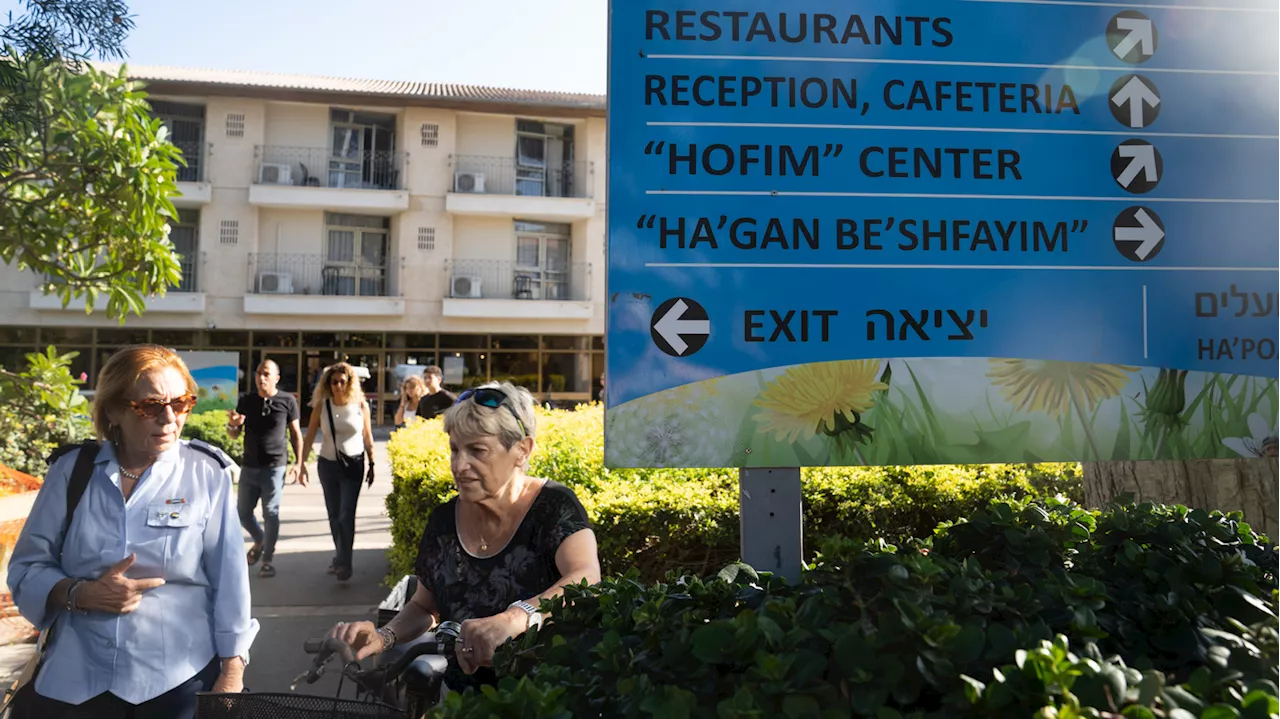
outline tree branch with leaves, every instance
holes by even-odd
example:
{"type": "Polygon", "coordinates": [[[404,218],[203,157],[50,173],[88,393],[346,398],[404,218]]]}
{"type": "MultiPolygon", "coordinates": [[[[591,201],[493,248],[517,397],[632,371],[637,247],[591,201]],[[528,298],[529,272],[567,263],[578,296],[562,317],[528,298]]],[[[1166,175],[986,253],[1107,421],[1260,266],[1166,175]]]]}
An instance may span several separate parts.
{"type": "Polygon", "coordinates": [[[169,223],[177,214],[170,198],[178,194],[175,174],[183,161],[181,150],[169,141],[167,128],[153,116],[141,86],[127,77],[124,66],[115,75],[84,64],[78,69],[58,59],[49,60],[34,53],[19,58],[17,47],[7,46],[2,63],[15,82],[14,94],[0,96],[0,251],[0,259],[47,278],[40,289],[60,297],[65,307],[82,297],[89,313],[103,296],[108,314],[122,322],[129,313],[142,314],[146,298],[160,296],[181,281],[180,261],[169,238],[169,223]]]}

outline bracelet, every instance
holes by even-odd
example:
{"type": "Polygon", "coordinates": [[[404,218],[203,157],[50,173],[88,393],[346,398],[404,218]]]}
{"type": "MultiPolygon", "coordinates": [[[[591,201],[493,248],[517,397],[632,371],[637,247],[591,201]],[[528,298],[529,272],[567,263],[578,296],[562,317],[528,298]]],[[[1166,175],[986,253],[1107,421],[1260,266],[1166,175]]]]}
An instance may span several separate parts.
{"type": "Polygon", "coordinates": [[[64,606],[65,610],[69,612],[76,612],[85,613],[79,606],[76,600],[76,594],[79,589],[87,580],[83,579],[75,579],[68,590],[66,602],[64,606]]]}
{"type": "Polygon", "coordinates": [[[385,626],[376,630],[376,634],[382,639],[383,643],[382,651],[385,652],[396,645],[397,639],[395,631],[385,626]]]}

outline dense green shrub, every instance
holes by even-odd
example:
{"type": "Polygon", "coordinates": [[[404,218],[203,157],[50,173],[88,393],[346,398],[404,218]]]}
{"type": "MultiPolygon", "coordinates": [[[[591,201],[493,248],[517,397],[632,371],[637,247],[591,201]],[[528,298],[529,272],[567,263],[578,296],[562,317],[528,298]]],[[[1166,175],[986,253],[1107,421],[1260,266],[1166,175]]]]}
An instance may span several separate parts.
{"type": "Polygon", "coordinates": [[[238,464],[243,464],[243,435],[232,440],[227,431],[226,426],[229,416],[225,410],[214,410],[209,412],[194,413],[188,417],[183,430],[183,437],[189,439],[198,439],[220,448],[226,453],[238,464]]]}
{"type": "Polygon", "coordinates": [[[49,346],[44,353],[29,353],[25,355],[25,367],[0,368],[0,463],[36,477],[43,477],[47,469],[46,460],[51,451],[62,445],[89,439],[94,435],[89,416],[89,406],[79,389],[84,379],[72,377],[69,367],[77,352],[59,354],[54,346],[49,346]]]}
{"type": "Polygon", "coordinates": [[[452,696],[432,715],[441,719],[493,717],[922,717],[1268,717],[1277,714],[1277,554],[1234,515],[1147,504],[1119,504],[1097,513],[1061,499],[997,501],[925,539],[893,544],[830,538],[796,586],[736,564],[713,577],[672,576],[648,586],[635,575],[608,578],[594,587],[575,586],[543,606],[553,620],[500,649],[494,661],[503,683],[479,695],[452,696]]]}
{"type": "MultiPolygon", "coordinates": [[[[703,574],[733,561],[739,556],[738,474],[736,470],[607,470],[603,464],[603,413],[597,403],[572,410],[538,410],[538,447],[531,461],[531,474],[554,479],[574,488],[595,525],[604,574],[618,574],[637,567],[642,581],[655,581],[674,570],[703,574]]],[[[1079,500],[1081,496],[1079,465],[980,465],[891,468],[817,468],[804,470],[805,545],[812,548],[830,534],[894,539],[929,535],[939,523],[965,515],[997,497],[1045,496],[1061,492],[1079,500]]],[[[426,516],[454,494],[446,439],[437,420],[417,421],[393,434],[388,446],[395,486],[387,501],[393,536],[391,582],[411,571],[426,516]]]]}
{"type": "MultiPolygon", "coordinates": [[[[183,429],[183,437],[189,439],[200,439],[223,450],[238,464],[243,464],[243,433],[232,441],[226,428],[228,417],[226,410],[214,410],[190,415],[183,429]]],[[[293,449],[292,440],[287,438],[288,463],[293,464],[296,460],[296,454],[293,449]]]]}

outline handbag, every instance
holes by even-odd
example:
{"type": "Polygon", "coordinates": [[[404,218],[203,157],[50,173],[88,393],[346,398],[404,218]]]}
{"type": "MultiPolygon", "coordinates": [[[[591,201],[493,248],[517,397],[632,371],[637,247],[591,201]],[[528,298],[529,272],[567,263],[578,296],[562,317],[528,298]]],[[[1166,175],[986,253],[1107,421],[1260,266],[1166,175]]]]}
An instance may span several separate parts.
{"type": "MultiPolygon", "coordinates": [[[[34,689],[34,681],[43,665],[52,642],[57,621],[56,617],[50,626],[41,631],[37,639],[36,651],[24,667],[13,687],[5,689],[5,703],[0,709],[0,719],[19,719],[28,715],[34,689]]],[[[66,499],[66,513],[62,530],[63,545],[73,516],[86,489],[94,468],[94,463],[100,446],[96,440],[88,440],[78,445],[71,445],[67,450],[78,447],[79,451],[69,481],[66,499]]],[[[63,452],[54,452],[47,464],[52,464],[63,452]]]]}
{"type": "MultiPolygon", "coordinates": [[[[339,446],[333,412],[331,408],[330,399],[325,399],[325,405],[328,416],[331,437],[337,459],[345,470],[363,460],[363,456],[354,456],[348,455],[342,452],[339,446]]],[[[1,715],[0,719],[5,719],[1,715]]]]}

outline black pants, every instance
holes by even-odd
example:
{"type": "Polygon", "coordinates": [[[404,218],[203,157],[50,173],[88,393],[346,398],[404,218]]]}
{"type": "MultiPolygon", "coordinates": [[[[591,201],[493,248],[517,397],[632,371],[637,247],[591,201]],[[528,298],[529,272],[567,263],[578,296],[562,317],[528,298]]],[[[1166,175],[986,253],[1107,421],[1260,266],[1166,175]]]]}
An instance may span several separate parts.
{"type": "Polygon", "coordinates": [[[365,469],[365,460],[362,455],[358,461],[350,461],[346,468],[339,462],[318,457],[317,468],[323,491],[330,528],[335,547],[335,567],[351,570],[358,498],[362,487],[365,469]]]}
{"type": "Polygon", "coordinates": [[[43,696],[34,691],[34,682],[30,685],[29,704],[20,711],[15,711],[15,719],[195,719],[197,692],[207,692],[211,690],[220,673],[220,662],[216,656],[206,667],[189,680],[164,694],[137,705],[130,704],[107,691],[78,705],[69,704],[43,696]]]}

